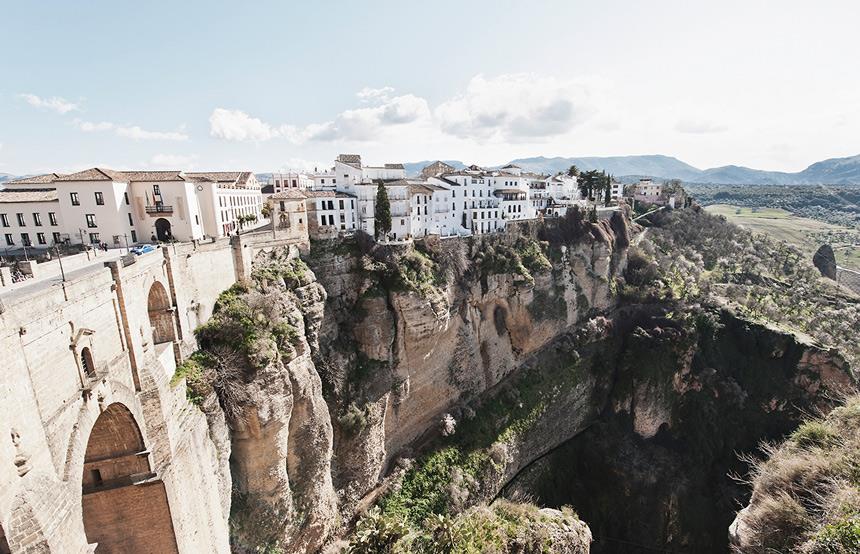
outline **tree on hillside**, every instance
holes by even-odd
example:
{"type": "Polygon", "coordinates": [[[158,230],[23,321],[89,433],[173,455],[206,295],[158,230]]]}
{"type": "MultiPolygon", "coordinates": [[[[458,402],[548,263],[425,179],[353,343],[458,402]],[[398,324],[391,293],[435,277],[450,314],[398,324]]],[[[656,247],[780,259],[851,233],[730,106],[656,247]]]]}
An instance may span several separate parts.
{"type": "Polygon", "coordinates": [[[577,167],[576,165],[571,165],[567,172],[567,175],[572,177],[576,177],[580,175],[580,171],[577,167]]]}
{"type": "Polygon", "coordinates": [[[375,227],[375,236],[378,240],[381,236],[385,236],[391,231],[392,225],[390,203],[387,191],[381,180],[378,185],[374,209],[375,227]]]}
{"type": "Polygon", "coordinates": [[[587,199],[591,198],[596,187],[599,174],[596,170],[591,170],[584,172],[579,175],[577,184],[583,197],[587,199]]]}
{"type": "Polygon", "coordinates": [[[611,191],[613,179],[614,178],[610,175],[605,176],[604,183],[604,205],[609,206],[611,199],[611,191]]]}

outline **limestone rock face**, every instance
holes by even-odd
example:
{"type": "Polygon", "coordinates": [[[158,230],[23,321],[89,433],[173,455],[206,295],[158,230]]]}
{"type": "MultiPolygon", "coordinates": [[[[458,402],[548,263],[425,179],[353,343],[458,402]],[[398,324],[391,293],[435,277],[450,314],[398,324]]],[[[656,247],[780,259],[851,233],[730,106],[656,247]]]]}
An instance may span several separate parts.
{"type": "Polygon", "coordinates": [[[322,393],[322,384],[310,352],[317,348],[317,337],[326,297],[325,292],[308,271],[309,283],[291,290],[266,289],[266,298],[286,320],[297,322],[298,336],[293,340],[294,352],[289,356],[283,355],[273,343],[268,349],[264,340],[257,343],[258,353],[270,361],[255,372],[243,386],[245,396],[243,417],[232,425],[232,462],[235,492],[234,499],[246,523],[234,531],[240,544],[252,544],[259,539],[254,533],[266,534],[272,531],[271,527],[279,528],[278,541],[284,552],[305,552],[319,549],[336,522],[337,500],[331,479],[332,429],[328,408],[322,393]]]}
{"type": "MultiPolygon", "coordinates": [[[[522,250],[523,241],[536,241],[536,227],[512,234],[445,241],[434,245],[431,255],[444,265],[446,284],[419,291],[383,286],[365,269],[373,264],[364,256],[323,253],[309,261],[329,297],[320,335],[319,361],[335,426],[334,483],[342,493],[344,515],[349,516],[349,505],[374,488],[395,456],[409,453],[408,446],[427,433],[435,432],[442,415],[488,390],[519,369],[523,363],[568,330],[585,320],[592,310],[609,310],[615,303],[610,284],[625,269],[629,229],[623,216],[619,222],[595,224],[593,235],[572,245],[561,245],[546,266],[530,268],[528,276],[516,272],[486,270],[488,251],[522,250]]],[[[518,456],[506,471],[514,471],[527,456],[518,456]]],[[[582,423],[584,416],[564,419],[574,427],[582,423]]],[[[583,408],[589,395],[578,400],[583,408]]]]}

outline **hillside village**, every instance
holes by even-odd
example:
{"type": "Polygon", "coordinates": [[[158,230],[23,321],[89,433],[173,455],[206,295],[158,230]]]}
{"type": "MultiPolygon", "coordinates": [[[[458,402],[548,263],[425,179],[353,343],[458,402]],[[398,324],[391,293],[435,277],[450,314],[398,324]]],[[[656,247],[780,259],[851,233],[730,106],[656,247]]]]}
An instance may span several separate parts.
{"type": "Polygon", "coordinates": [[[72,174],[51,173],[8,181],[0,192],[0,224],[6,256],[21,254],[25,257],[58,246],[128,248],[138,244],[175,241],[184,242],[211,240],[269,225],[272,218],[279,232],[320,239],[363,230],[383,241],[400,241],[429,235],[462,236],[499,232],[511,221],[563,216],[572,206],[604,212],[626,195],[638,202],[673,205],[683,201],[682,190],[646,179],[631,187],[611,181],[608,193],[588,199],[582,193],[593,193],[574,172],[547,175],[528,172],[511,163],[495,170],[472,165],[460,170],[439,161],[426,166],[418,177],[407,176],[403,164],[365,165],[359,155],[340,154],[331,168],[322,171],[273,173],[265,185],[251,172],[118,171],[96,167],[72,174]],[[376,233],[375,206],[380,187],[389,199],[391,224],[388,233],[376,233]]]}

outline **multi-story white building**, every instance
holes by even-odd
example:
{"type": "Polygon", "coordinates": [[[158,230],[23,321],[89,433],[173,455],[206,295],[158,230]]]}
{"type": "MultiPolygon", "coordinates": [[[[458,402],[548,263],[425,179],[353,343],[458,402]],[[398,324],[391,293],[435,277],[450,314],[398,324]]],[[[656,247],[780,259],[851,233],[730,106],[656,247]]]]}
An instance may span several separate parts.
{"type": "Polygon", "coordinates": [[[640,179],[634,190],[634,198],[636,202],[655,203],[659,203],[661,199],[663,188],[662,183],[655,183],[650,179],[640,179]]]}
{"type": "Polygon", "coordinates": [[[2,246],[8,250],[24,247],[46,248],[62,242],[67,238],[59,225],[59,204],[55,189],[20,188],[7,191],[0,195],[0,229],[3,235],[2,246]]]}
{"type": "Polygon", "coordinates": [[[342,232],[350,232],[355,230],[357,222],[356,211],[356,197],[347,193],[331,191],[321,191],[305,190],[305,194],[309,223],[309,232],[312,237],[335,235],[342,232]]]}
{"type": "Polygon", "coordinates": [[[300,189],[305,190],[314,188],[314,177],[306,172],[292,171],[286,172],[278,172],[272,173],[266,184],[272,185],[274,193],[278,193],[288,189],[300,189]]]}
{"type": "MultiPolygon", "coordinates": [[[[38,197],[32,194],[26,197],[37,205],[30,206],[32,219],[38,212],[40,222],[57,228],[50,233],[59,233],[59,242],[91,244],[105,244],[118,247],[139,242],[176,240],[187,241],[228,235],[242,226],[247,229],[266,223],[261,216],[262,196],[254,175],[249,172],[184,173],[177,171],[117,171],[101,168],[94,168],[67,175],[50,174],[8,182],[0,193],[0,204],[13,204],[25,191],[38,185],[40,190],[48,192],[38,197]]],[[[22,243],[28,238],[34,246],[51,246],[41,244],[38,230],[26,231],[27,237],[19,237],[22,243]]]]}

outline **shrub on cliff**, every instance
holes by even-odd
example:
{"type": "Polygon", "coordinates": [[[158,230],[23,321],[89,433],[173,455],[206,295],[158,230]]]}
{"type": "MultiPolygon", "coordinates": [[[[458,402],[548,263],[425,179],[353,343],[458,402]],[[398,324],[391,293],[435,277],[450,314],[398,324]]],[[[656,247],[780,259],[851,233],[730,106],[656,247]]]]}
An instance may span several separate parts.
{"type": "Polygon", "coordinates": [[[410,527],[404,519],[372,510],[363,517],[347,549],[347,554],[376,554],[380,553],[423,554],[541,554],[549,552],[556,554],[585,554],[590,550],[591,534],[588,528],[569,507],[560,510],[540,509],[533,505],[499,500],[489,505],[476,506],[457,516],[437,516],[430,518],[420,527],[410,527]]]}
{"type": "Polygon", "coordinates": [[[860,552],[860,397],[853,397],[843,406],[834,410],[826,418],[804,422],[782,445],[765,447],[768,459],[753,461],[753,493],[749,506],[740,513],[731,531],[736,551],[757,553],[774,552],[821,553],[845,554],[860,552]]]}
{"type": "Polygon", "coordinates": [[[254,372],[281,358],[285,363],[295,356],[301,338],[297,326],[302,324],[289,309],[289,300],[283,296],[288,290],[307,284],[307,268],[301,260],[281,260],[274,252],[270,261],[255,268],[250,282],[239,282],[220,294],[215,304],[211,318],[195,331],[199,350],[178,366],[172,381],[173,385],[185,378],[188,399],[199,406],[210,393],[215,393],[229,422],[234,423],[241,419],[244,406],[249,400],[244,384],[254,372]]]}

